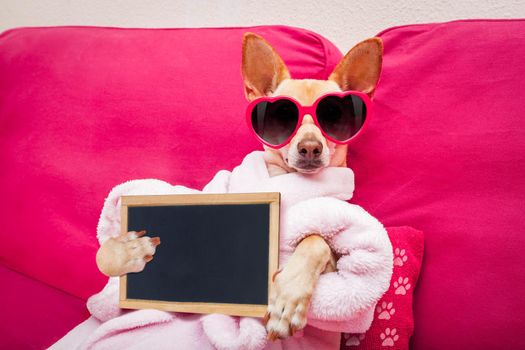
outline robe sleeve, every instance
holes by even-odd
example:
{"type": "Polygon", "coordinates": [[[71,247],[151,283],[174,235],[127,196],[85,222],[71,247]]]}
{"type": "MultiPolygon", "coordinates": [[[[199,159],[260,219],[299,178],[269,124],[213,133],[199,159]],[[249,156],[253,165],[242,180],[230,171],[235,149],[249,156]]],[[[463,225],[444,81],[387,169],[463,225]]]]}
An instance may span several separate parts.
{"type": "Polygon", "coordinates": [[[362,208],[338,199],[326,197],[318,197],[298,203],[289,209],[284,233],[285,243],[292,249],[306,236],[316,234],[321,235],[339,258],[337,264],[337,271],[320,275],[312,297],[308,315],[308,324],[321,329],[342,332],[361,333],[367,330],[371,323],[375,306],[377,302],[389,287],[393,266],[393,258],[392,247],[386,231],[381,223],[362,208]]]}

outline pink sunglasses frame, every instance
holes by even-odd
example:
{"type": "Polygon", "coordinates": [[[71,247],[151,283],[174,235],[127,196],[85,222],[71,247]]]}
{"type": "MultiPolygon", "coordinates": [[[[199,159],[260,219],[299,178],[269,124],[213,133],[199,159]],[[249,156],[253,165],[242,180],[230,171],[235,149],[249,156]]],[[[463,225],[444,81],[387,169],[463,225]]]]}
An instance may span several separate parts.
{"type": "Polygon", "coordinates": [[[305,115],[308,114],[313,118],[315,124],[320,130],[324,137],[337,144],[348,144],[354,141],[365,130],[371,115],[372,103],[368,95],[359,91],[347,91],[343,92],[335,92],[325,94],[316,99],[313,105],[309,106],[302,106],[299,101],[291,97],[286,96],[262,97],[256,99],[250,102],[246,109],[246,121],[252,133],[260,142],[273,149],[278,149],[287,145],[296,134],[302,124],[305,115]],[[366,107],[366,115],[364,123],[357,133],[345,141],[339,141],[329,136],[319,124],[316,113],[316,108],[320,101],[329,96],[344,97],[350,95],[359,96],[363,101],[366,107]],[[297,124],[291,135],[282,143],[278,145],[274,145],[270,144],[260,137],[255,131],[252,125],[251,120],[252,111],[257,104],[261,102],[273,102],[285,99],[283,100],[288,100],[295,104],[298,108],[299,116],[297,124]]]}

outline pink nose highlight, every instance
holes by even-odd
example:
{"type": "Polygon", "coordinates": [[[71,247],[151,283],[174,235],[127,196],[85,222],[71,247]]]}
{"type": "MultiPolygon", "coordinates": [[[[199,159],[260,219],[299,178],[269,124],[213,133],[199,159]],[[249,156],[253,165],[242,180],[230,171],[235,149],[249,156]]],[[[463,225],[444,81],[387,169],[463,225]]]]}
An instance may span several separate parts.
{"type": "Polygon", "coordinates": [[[300,141],[297,146],[299,154],[304,158],[308,160],[312,160],[317,158],[321,155],[323,148],[323,146],[321,142],[315,139],[305,139],[301,141],[300,141]]]}

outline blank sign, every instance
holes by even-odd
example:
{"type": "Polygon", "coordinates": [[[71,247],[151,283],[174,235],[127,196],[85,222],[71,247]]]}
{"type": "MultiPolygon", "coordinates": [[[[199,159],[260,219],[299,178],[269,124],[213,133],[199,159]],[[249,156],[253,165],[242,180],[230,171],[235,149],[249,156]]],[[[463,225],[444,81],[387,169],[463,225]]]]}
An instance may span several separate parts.
{"type": "Polygon", "coordinates": [[[205,313],[220,313],[245,316],[263,316],[266,310],[271,284],[271,277],[277,269],[279,216],[279,193],[256,193],[252,194],[218,194],[122,196],[122,232],[146,230],[149,236],[159,236],[161,240],[153,260],[140,273],[132,273],[121,277],[120,292],[120,306],[124,308],[154,308],[170,311],[205,313]]]}

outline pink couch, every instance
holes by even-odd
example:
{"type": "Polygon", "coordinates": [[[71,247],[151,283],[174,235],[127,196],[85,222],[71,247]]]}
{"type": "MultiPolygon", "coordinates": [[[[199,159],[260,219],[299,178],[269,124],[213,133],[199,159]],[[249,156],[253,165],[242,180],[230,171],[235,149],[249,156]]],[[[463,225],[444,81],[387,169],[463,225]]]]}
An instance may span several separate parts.
{"type": "MultiPolygon", "coordinates": [[[[316,34],[305,30],[279,26],[247,28],[153,30],[73,27],[15,29],[0,35],[0,165],[1,220],[0,273],[0,348],[41,348],[51,344],[88,316],[84,299],[99,290],[106,280],[96,269],[94,258],[97,247],[95,229],[103,200],[112,186],[125,180],[151,177],[199,188],[219,169],[231,169],[250,151],[261,147],[251,137],[242,119],[245,105],[239,70],[241,33],[252,30],[266,37],[282,55],[295,78],[326,78],[342,55],[333,44],[316,34]]],[[[426,255],[415,297],[415,333],[411,343],[415,349],[524,348],[525,270],[523,255],[525,248],[525,133],[520,125],[525,105],[520,97],[524,86],[525,21],[468,21],[392,28],[381,33],[385,46],[384,69],[376,97],[374,117],[364,137],[350,149],[349,164],[356,173],[355,201],[388,225],[411,225],[426,232],[426,255]]]]}

